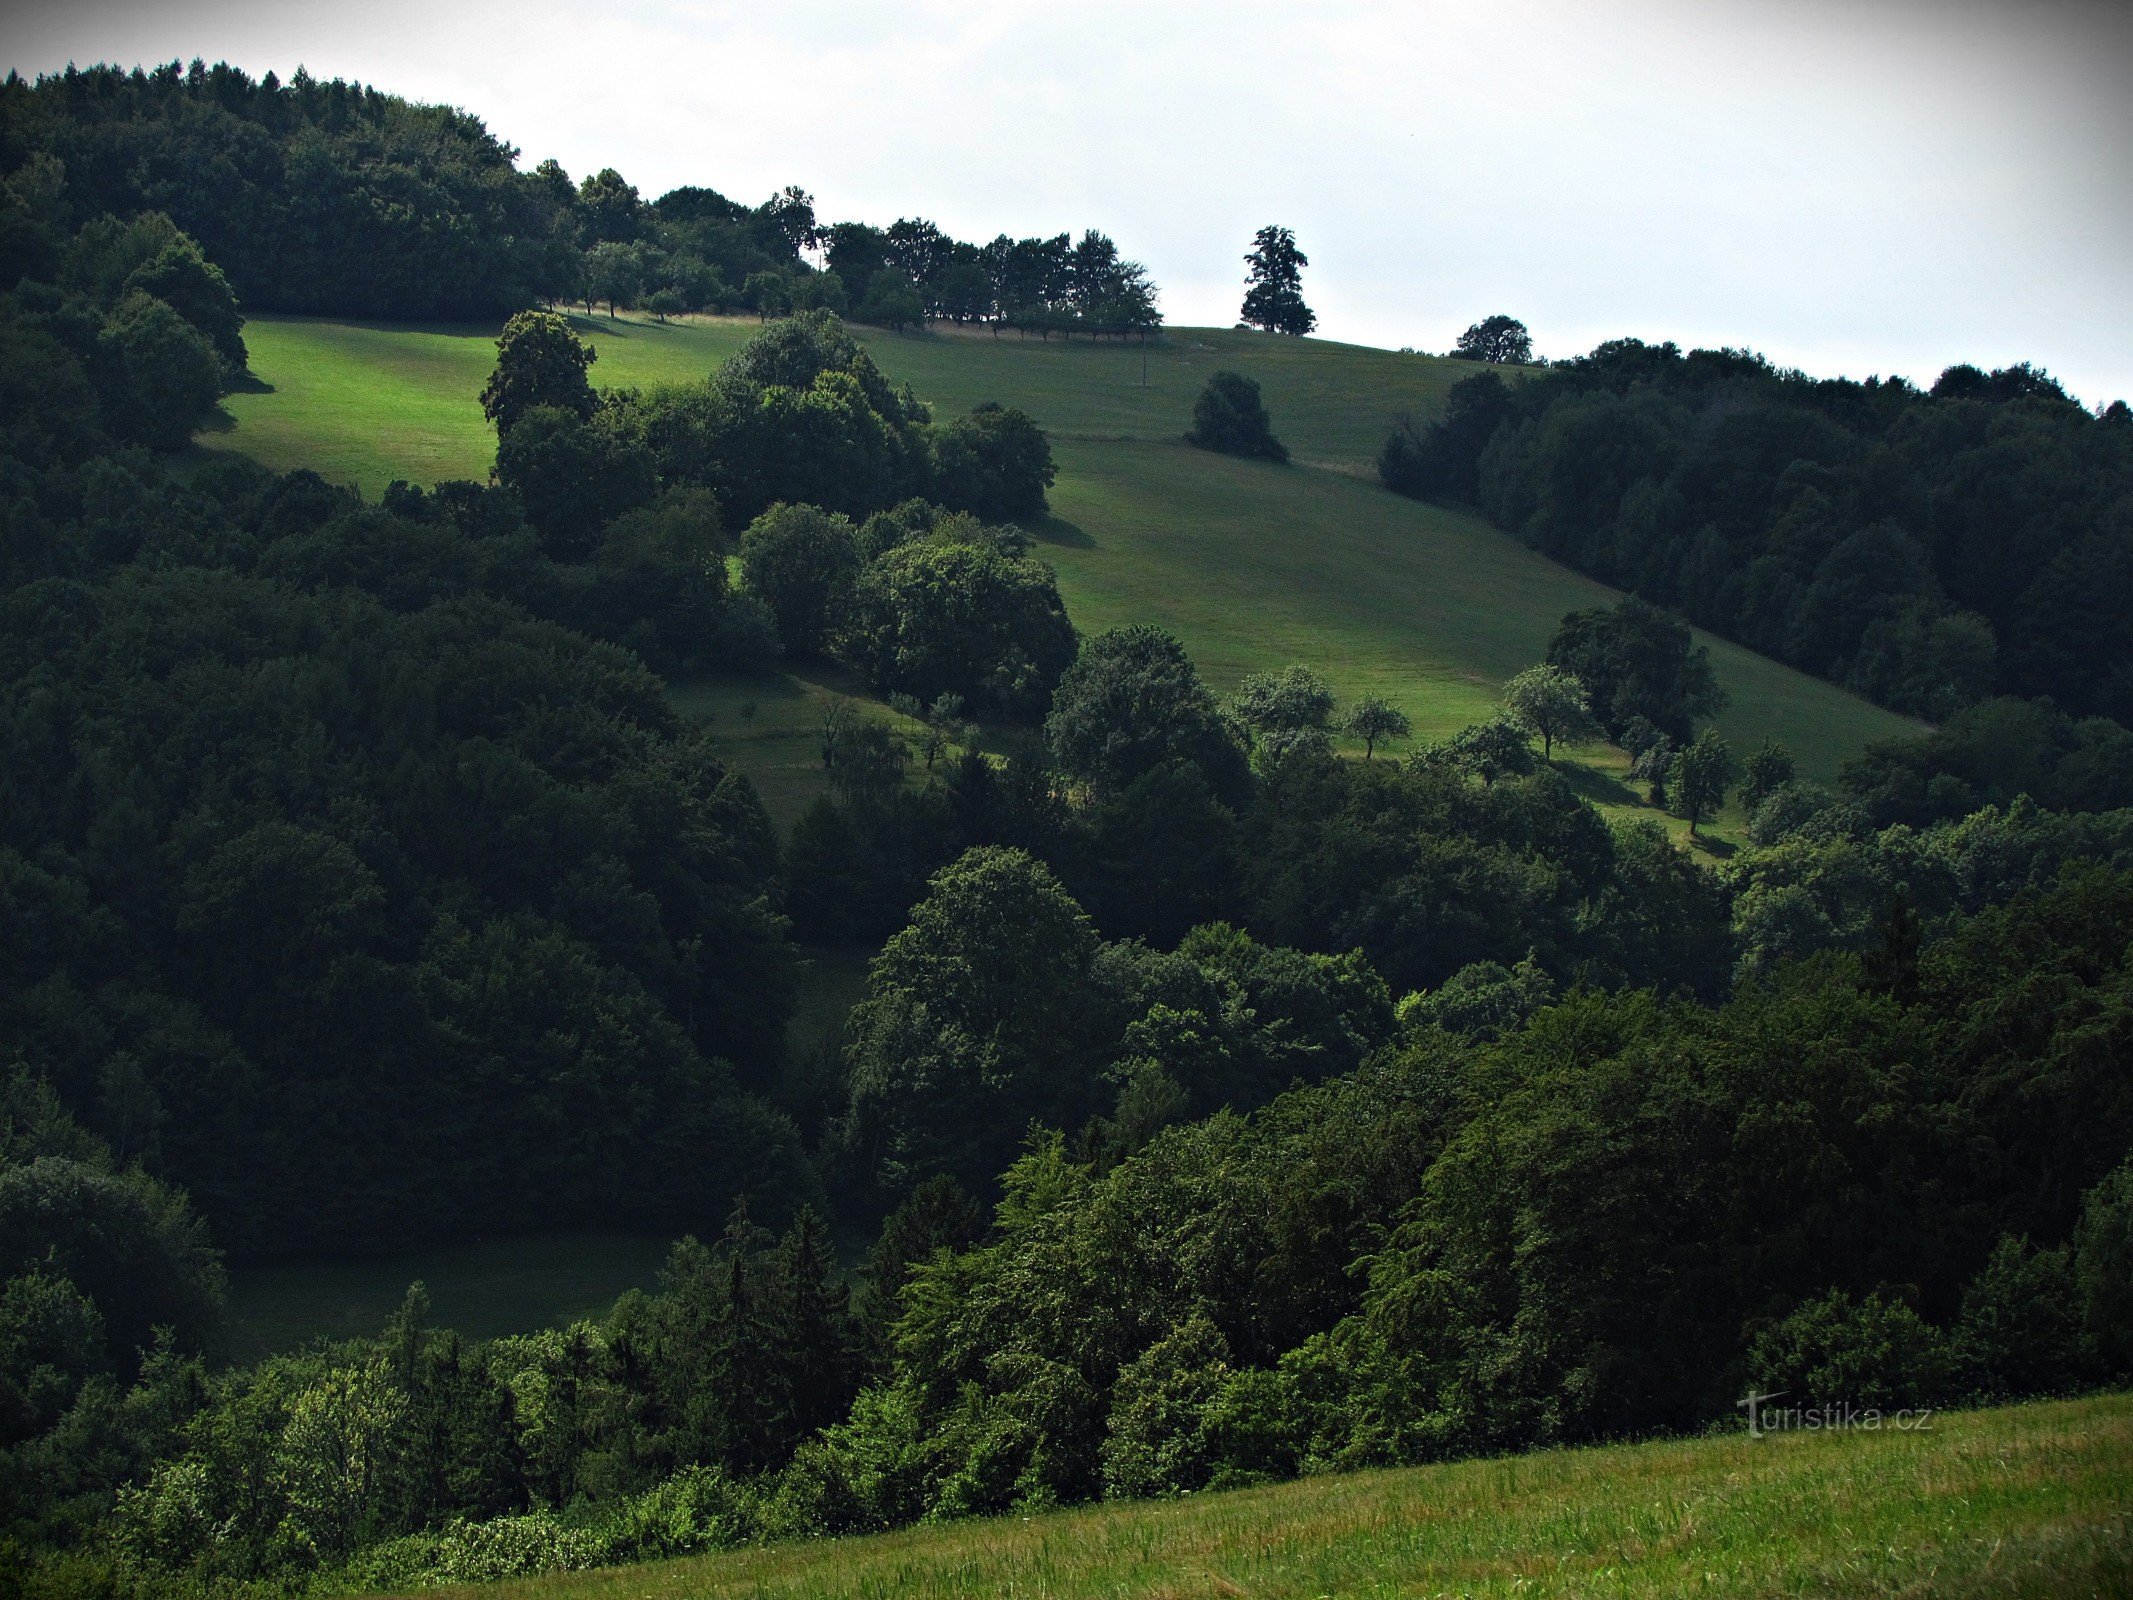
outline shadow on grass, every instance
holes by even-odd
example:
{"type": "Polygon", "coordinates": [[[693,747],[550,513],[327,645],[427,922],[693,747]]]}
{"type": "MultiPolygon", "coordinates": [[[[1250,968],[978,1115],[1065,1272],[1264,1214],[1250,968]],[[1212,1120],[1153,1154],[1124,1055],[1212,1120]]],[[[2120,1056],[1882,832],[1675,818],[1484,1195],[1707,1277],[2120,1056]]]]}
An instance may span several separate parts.
{"type": "Polygon", "coordinates": [[[1077,549],[1096,549],[1096,541],[1079,525],[1048,511],[1042,518],[1025,525],[1037,543],[1077,549]]]}
{"type": "Polygon", "coordinates": [[[1564,779],[1579,797],[1593,803],[1646,810],[1659,814],[1644,795],[1616,774],[1586,765],[1565,760],[1556,760],[1549,763],[1553,770],[1564,779]]]}

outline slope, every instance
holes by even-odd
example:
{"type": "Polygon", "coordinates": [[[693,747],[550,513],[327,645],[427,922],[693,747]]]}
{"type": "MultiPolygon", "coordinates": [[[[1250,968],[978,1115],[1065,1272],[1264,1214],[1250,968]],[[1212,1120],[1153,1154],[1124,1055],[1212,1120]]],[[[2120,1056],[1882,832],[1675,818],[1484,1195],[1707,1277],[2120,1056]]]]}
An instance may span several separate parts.
{"type": "MultiPolygon", "coordinates": [[[[1298,659],[1321,668],[1344,697],[1378,692],[1410,713],[1420,737],[1446,734],[1486,713],[1503,678],[1538,658],[1564,611],[1609,600],[1613,592],[1538,556],[1477,518],[1392,497],[1371,481],[1373,455],[1394,415],[1427,415],[1469,366],[1417,355],[1231,331],[1183,328],[1148,347],[955,331],[900,335],[859,330],[884,370],[945,412],[993,398],[1028,409],[1052,432],[1061,470],[1051,518],[1039,531],[1077,624],[1087,632],[1130,621],[1156,621],[1177,631],[1216,686],[1298,659]],[[1297,464],[1283,468],[1210,456],[1181,443],[1192,399],[1209,373],[1226,365],[1258,379],[1297,464]]],[[[491,327],[405,327],[267,317],[247,325],[259,386],[229,399],[230,427],[208,441],[283,468],[306,465],[375,493],[394,476],[424,482],[485,474],[493,447],[475,399],[494,357],[491,327]]],[[[1807,775],[1828,779],[1868,742],[1916,727],[1850,694],[1723,641],[1710,640],[1722,683],[1733,699],[1719,726],[1741,752],[1771,738],[1793,749],[1807,775]]],[[[593,376],[605,386],[645,385],[702,378],[757,329],[752,319],[705,319],[670,324],[591,317],[578,323],[601,351],[593,376]]],[[[814,686],[751,697],[784,704],[792,721],[772,716],[749,732],[764,759],[800,767],[814,686]]],[[[1582,752],[1598,797],[1625,806],[1633,797],[1609,776],[1620,764],[1601,750],[1582,752]]],[[[711,685],[706,706],[751,699],[748,687],[711,685]]]]}

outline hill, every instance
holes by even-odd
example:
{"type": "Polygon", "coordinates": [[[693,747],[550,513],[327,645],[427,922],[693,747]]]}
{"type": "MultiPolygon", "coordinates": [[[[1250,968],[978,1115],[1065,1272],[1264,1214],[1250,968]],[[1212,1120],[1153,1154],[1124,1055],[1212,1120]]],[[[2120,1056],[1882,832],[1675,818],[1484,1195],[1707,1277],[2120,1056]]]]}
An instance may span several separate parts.
{"type": "MultiPolygon", "coordinates": [[[[884,371],[945,412],[993,399],[1029,409],[1051,433],[1061,472],[1048,522],[1037,531],[1077,624],[1086,634],[1125,622],[1156,621],[1177,632],[1212,683],[1225,690],[1247,673],[1301,660],[1320,667],[1344,697],[1380,693],[1412,716],[1418,739],[1448,734],[1486,714],[1503,679],[1537,659],[1564,612],[1613,599],[1614,591],[1548,561],[1479,519],[1387,495],[1372,482],[1372,459],[1393,416],[1430,414],[1469,364],[1320,341],[1209,329],[1177,329],[1151,346],[948,331],[905,335],[856,329],[884,371]],[[1296,464],[1286,469],[1210,455],[1181,442],[1193,397],[1211,372],[1226,366],[1255,377],[1296,464]]],[[[422,482],[485,475],[494,448],[476,399],[494,358],[494,330],[486,326],[398,326],[260,317],[246,326],[259,386],[228,399],[231,427],[208,441],[284,469],[304,465],[378,493],[394,476],[422,482]]],[[[1770,738],[1794,750],[1806,775],[1826,779],[1870,741],[1915,731],[1916,725],[1820,681],[1705,635],[1732,705],[1719,726],[1742,752],[1770,738]]],[[[823,684],[700,685],[693,702],[749,748],[743,757],[775,810],[788,816],[812,791],[811,710],[823,684]]],[[[656,321],[574,319],[601,352],[592,376],[603,386],[642,386],[702,377],[758,328],[753,318],[656,321]]],[[[1635,798],[1611,777],[1619,758],[1588,750],[1595,798],[1623,807],[1635,798]]]]}
{"type": "Polygon", "coordinates": [[[729,1553],[711,1557],[427,1593],[505,1600],[707,1600],[744,1595],[760,1600],[911,1594],[940,1597],[1007,1595],[1335,1597],[1367,1595],[1560,1596],[1797,1595],[2070,1596],[2125,1592],[2133,1572],[2123,1487],[2133,1466],[2133,1397],[2119,1396],[1936,1416],[1929,1430],[1716,1437],[1526,1455],[1398,1471],[1322,1477],[1266,1488],[729,1553]]]}

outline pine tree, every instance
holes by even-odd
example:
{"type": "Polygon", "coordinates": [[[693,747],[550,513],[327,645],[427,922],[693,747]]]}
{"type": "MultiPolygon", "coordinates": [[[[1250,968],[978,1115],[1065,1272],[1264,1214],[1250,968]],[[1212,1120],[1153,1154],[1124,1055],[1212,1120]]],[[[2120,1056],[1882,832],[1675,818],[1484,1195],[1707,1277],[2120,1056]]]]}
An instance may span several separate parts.
{"type": "Polygon", "coordinates": [[[1298,248],[1291,229],[1268,225],[1256,233],[1253,250],[1245,258],[1248,267],[1247,290],[1239,317],[1245,324],[1267,331],[1301,336],[1316,328],[1316,316],[1304,302],[1301,292],[1301,269],[1309,264],[1309,258],[1298,248]]]}

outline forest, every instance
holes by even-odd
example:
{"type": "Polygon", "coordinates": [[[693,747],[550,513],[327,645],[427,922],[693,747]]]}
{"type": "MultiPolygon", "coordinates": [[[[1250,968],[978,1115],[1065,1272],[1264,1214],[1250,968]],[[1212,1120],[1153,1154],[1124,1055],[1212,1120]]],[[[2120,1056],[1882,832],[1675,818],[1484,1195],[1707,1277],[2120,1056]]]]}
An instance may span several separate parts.
{"type": "Polygon", "coordinates": [[[2092,415],[2037,369],[1951,367],[1925,392],[1900,379],[1812,379],[1749,354],[1620,341],[1510,382],[1489,368],[1458,385],[1440,419],[1395,427],[1380,459],[1381,480],[1398,493],[1470,504],[1544,553],[1762,652],[1843,684],[1889,707],[1938,721],[1998,696],[2047,701],[2066,717],[2133,722],[2133,634],[2133,414],[2121,400],[2092,415]]]}
{"type": "MultiPolygon", "coordinates": [[[[250,309],[414,320],[499,318],[538,302],[644,308],[657,314],[744,309],[769,317],[818,307],[894,328],[931,318],[992,324],[1038,334],[1146,335],[1161,324],[1154,283],[1100,231],[965,244],[919,217],[884,226],[818,222],[810,196],[793,185],[755,206],[689,185],[649,200],[610,167],[574,180],[552,159],[520,172],[516,152],[464,111],[413,103],[359,83],[315,80],[300,69],[287,83],[196,60],[128,71],[103,65],[0,85],[0,172],[45,171],[81,216],[162,213],[199,243],[250,309]]],[[[0,241],[10,276],[43,267],[32,217],[13,212],[0,241]]]]}
{"type": "MultiPolygon", "coordinates": [[[[827,304],[778,317],[698,384],[597,393],[590,350],[553,311],[515,304],[482,403],[497,436],[491,479],[357,494],[309,474],[176,453],[245,373],[242,304],[333,304],[452,280],[450,229],[381,238],[363,285],[306,275],[303,218],[233,232],[231,205],[273,207],[276,164],[351,160],[383,183],[396,140],[442,129],[466,155],[430,214],[532,219],[477,236],[532,301],[554,220],[479,127],[351,88],[172,72],[9,84],[0,361],[0,1578],[38,1598],[378,1591],[1341,1470],[1707,1428],[1745,1387],[1894,1407],[2073,1392],[2133,1378],[2133,743],[2110,682],[2050,659],[1947,483],[2035,494],[2022,564],[2081,592],[2124,528],[2125,430],[2023,380],[1813,391],[1750,360],[1615,348],[1509,386],[1476,379],[1386,458],[1414,491],[1476,498],[1562,558],[1636,580],[1637,596],[1569,614],[1493,720],[1415,749],[1389,706],[1339,703],[1311,661],[1214,693],[1179,640],[1149,625],[1079,635],[1030,536],[1055,470],[1041,419],[995,405],[943,420],[887,381],[827,304]],[[236,1366],[218,1358],[225,1263],[585,1224],[674,1236],[662,1283],[574,1326],[477,1342],[435,1325],[419,1285],[377,1335],[236,1366]],[[1787,599],[1805,661],[1881,683],[1940,681],[1913,642],[2004,635],[1932,734],[1870,751],[1833,791],[1797,779],[1786,751],[1725,749],[1707,655],[1674,612],[1787,599]],[[830,659],[932,730],[917,752],[877,723],[825,717],[826,796],[780,833],[666,693],[680,673],[830,659]],[[1691,825],[1737,794],[1749,842],[1709,863],[1649,820],[1609,820],[1552,759],[1557,741],[1601,731],[1691,825]],[[801,941],[880,944],[835,1058],[797,1061],[785,1041],[801,941]],[[189,188],[211,139],[257,180],[189,188]],[[1658,579],[1703,570],[1759,575],[1689,593],[1658,579]],[[1915,586],[1882,585],[1866,551],[1902,554],[1915,586]]],[[[867,238],[832,232],[827,273],[878,274],[867,238]]],[[[754,224],[700,202],[703,249],[754,224]]]]}

